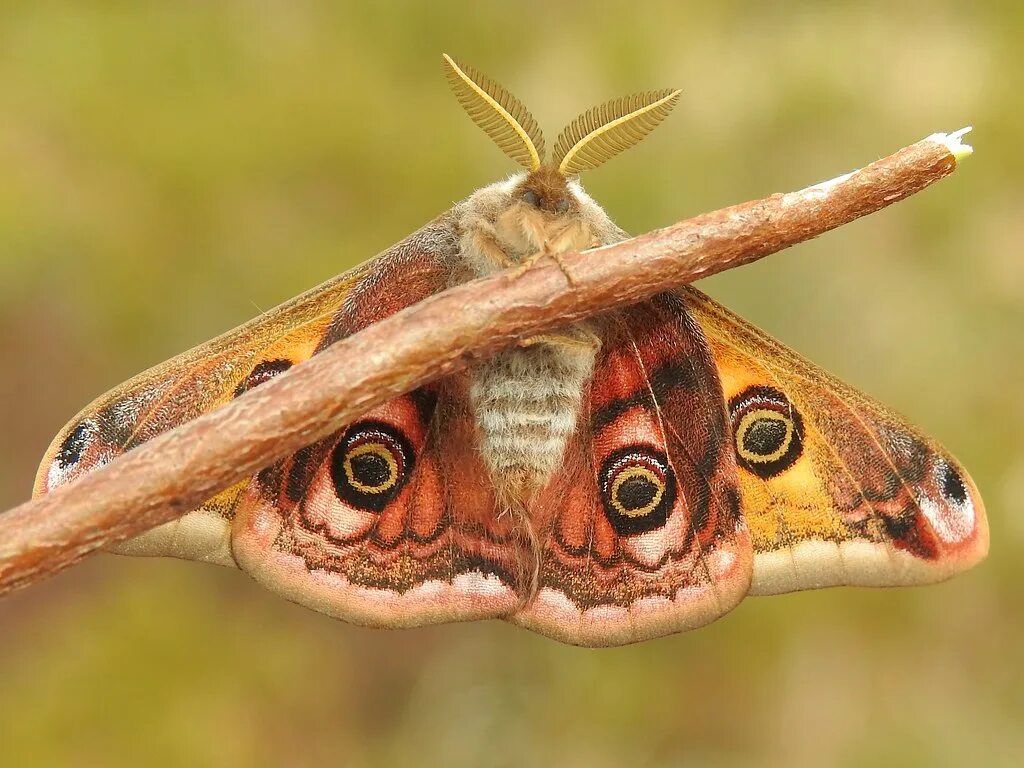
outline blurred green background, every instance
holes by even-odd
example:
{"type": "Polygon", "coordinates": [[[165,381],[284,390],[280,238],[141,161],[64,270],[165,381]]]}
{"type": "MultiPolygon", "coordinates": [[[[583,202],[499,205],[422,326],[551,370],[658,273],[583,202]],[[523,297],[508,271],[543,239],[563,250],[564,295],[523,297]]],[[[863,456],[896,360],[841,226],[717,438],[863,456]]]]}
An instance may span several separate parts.
{"type": "Polygon", "coordinates": [[[587,188],[626,229],[637,233],[699,212],[830,178],[934,132],[973,124],[976,153],[956,175],[913,199],[806,245],[701,284],[706,290],[817,362],[898,410],[949,446],[970,469],[988,503],[993,553],[978,569],[940,586],[902,590],[833,590],[751,600],[706,629],[625,648],[597,651],[574,649],[497,622],[390,632],[352,627],[299,608],[255,587],[242,573],[175,561],[100,557],[0,603],[0,765],[539,765],[1019,765],[1024,753],[1024,521],[1020,500],[1024,479],[1024,333],[1024,12],[1020,3],[533,3],[350,4],[283,1],[102,2],[3,2],[0,34],[0,508],[27,498],[37,461],[57,429],[95,394],[373,255],[475,188],[513,169],[456,105],[441,74],[440,53],[447,50],[491,74],[527,102],[552,139],[563,123],[591,104],[637,90],[678,85],[685,93],[674,115],[645,144],[584,178],[587,188]]]}

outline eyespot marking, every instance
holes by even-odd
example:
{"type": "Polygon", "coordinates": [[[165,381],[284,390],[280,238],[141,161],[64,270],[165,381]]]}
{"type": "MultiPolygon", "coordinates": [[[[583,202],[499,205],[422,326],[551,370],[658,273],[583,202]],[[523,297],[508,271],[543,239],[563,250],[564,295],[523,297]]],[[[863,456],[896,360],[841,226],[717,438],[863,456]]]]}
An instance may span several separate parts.
{"type": "Polygon", "coordinates": [[[342,500],[356,508],[378,513],[401,492],[411,474],[414,463],[413,449],[404,435],[391,425],[381,421],[364,421],[351,426],[332,451],[331,460],[331,474],[336,494],[342,500]]]}
{"type": "Polygon", "coordinates": [[[745,390],[731,399],[729,405],[737,457],[739,465],[761,478],[766,480],[779,474],[793,465],[801,454],[804,430],[801,416],[782,392],[768,386],[754,386],[745,390]]]}
{"type": "Polygon", "coordinates": [[[72,467],[80,461],[84,452],[88,447],[96,432],[96,423],[88,419],[79,423],[65,438],[55,457],[55,461],[64,469],[72,467]]]}
{"type": "Polygon", "coordinates": [[[976,523],[976,512],[973,501],[962,477],[952,463],[941,457],[936,458],[930,469],[931,482],[921,486],[921,492],[916,495],[917,507],[925,517],[931,529],[944,543],[955,544],[965,541],[974,534],[976,523]]]}
{"type": "Polygon", "coordinates": [[[599,488],[606,516],[616,533],[625,536],[653,531],[665,524],[674,505],[676,496],[676,485],[674,476],[664,453],[648,446],[628,446],[614,452],[603,461],[599,476],[599,488]]]}
{"type": "Polygon", "coordinates": [[[274,359],[260,362],[236,388],[234,395],[236,397],[266,382],[289,369],[294,364],[290,361],[285,359],[274,359]]]}
{"type": "Polygon", "coordinates": [[[84,472],[91,471],[108,463],[113,457],[114,453],[106,443],[106,436],[101,431],[100,422],[91,417],[83,420],[72,428],[61,443],[47,469],[45,487],[48,492],[63,485],[84,472]]]}
{"type": "Polygon", "coordinates": [[[941,461],[939,467],[937,467],[937,474],[944,497],[957,505],[962,505],[967,501],[968,495],[966,487],[961,477],[949,462],[941,461]]]}

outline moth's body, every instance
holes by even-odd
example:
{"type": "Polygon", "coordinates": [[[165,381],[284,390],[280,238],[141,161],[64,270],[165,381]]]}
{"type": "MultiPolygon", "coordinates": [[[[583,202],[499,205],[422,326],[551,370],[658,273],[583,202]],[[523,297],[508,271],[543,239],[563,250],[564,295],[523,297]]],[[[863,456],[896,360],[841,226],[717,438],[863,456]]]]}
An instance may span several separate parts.
{"type": "MultiPolygon", "coordinates": [[[[523,340],[522,346],[504,351],[471,368],[470,400],[478,432],[479,448],[502,504],[523,509],[532,494],[544,486],[560,462],[568,439],[576,429],[585,387],[591,375],[600,341],[591,324],[580,323],[542,337],[523,340]]],[[[527,265],[541,256],[556,258],[559,254],[617,242],[624,234],[582,188],[552,167],[544,167],[480,189],[455,208],[460,256],[470,277],[484,277],[510,267],[527,265]]]]}
{"type": "MultiPolygon", "coordinates": [[[[563,641],[583,645],[617,645],[702,626],[728,611],[746,596],[836,585],[883,586],[937,582],[980,561],[988,550],[988,530],[980,495],[964,469],[941,446],[688,285],[590,321],[522,340],[517,347],[380,405],[340,430],[215,496],[193,512],[115,547],[120,553],[182,557],[240,567],[267,587],[296,602],[356,623],[390,627],[500,617],[563,641]]],[[[498,85],[445,57],[458,100],[496,143],[528,172],[484,188],[369,262],[213,340],[137,376],[91,404],[57,435],[39,469],[34,492],[47,494],[153,437],[239,396],[330,345],[451,285],[507,269],[511,280],[539,259],[623,240],[624,235],[574,178],[635,143],[667,115],[679,91],[654,92],[609,102],[584,113],[561,132],[550,164],[544,164],[544,139],[525,107],[498,85]]]]}

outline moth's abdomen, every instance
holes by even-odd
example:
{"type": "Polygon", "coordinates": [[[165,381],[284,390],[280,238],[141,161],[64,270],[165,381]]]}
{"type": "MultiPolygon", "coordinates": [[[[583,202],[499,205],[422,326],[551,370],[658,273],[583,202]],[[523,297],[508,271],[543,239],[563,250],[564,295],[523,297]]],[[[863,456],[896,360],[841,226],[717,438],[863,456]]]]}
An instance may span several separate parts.
{"type": "Polygon", "coordinates": [[[584,347],[541,344],[526,348],[507,350],[473,369],[470,396],[477,429],[480,450],[500,499],[507,503],[523,499],[544,485],[559,466],[569,437],[576,429],[584,388],[593,370],[594,352],[584,347]]]}

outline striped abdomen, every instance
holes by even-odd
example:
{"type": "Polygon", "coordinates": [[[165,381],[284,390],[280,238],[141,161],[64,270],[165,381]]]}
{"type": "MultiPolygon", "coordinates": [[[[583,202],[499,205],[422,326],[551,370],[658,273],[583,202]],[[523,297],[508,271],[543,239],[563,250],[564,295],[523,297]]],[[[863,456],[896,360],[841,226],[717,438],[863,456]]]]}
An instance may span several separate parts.
{"type": "Polygon", "coordinates": [[[595,352],[585,346],[539,343],[529,347],[506,350],[473,369],[470,396],[477,427],[481,453],[489,470],[500,500],[509,504],[524,500],[534,491],[542,487],[560,464],[569,436],[575,431],[584,389],[593,369],[595,352]]]}

